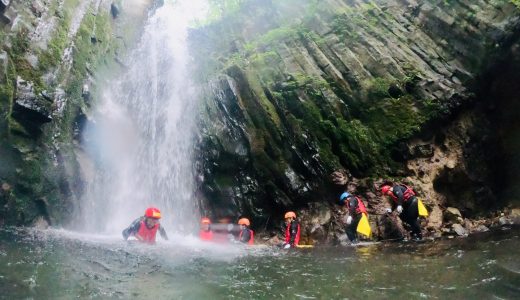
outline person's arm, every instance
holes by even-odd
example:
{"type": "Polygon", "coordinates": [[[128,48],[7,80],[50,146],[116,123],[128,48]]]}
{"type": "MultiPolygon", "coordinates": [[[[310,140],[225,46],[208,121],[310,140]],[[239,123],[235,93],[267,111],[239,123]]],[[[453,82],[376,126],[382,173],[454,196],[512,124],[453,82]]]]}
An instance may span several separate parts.
{"type": "Polygon", "coordinates": [[[290,240],[290,230],[288,235],[287,233],[287,226],[291,226],[290,225],[284,224],[286,226],[282,229],[284,229],[285,236],[283,237],[285,237],[284,241],[284,245],[287,244],[289,244],[290,240]]]}
{"type": "Polygon", "coordinates": [[[159,232],[161,236],[164,240],[168,240],[168,237],[164,228],[160,225],[159,230],[159,232]]]}
{"type": "Polygon", "coordinates": [[[138,231],[140,226],[140,223],[142,218],[140,217],[132,222],[132,224],[127,228],[123,230],[122,234],[125,240],[127,240],[130,236],[134,236],[138,231]]]}
{"type": "Polygon", "coordinates": [[[294,245],[295,241],[298,231],[298,223],[295,221],[291,223],[290,232],[290,244],[291,246],[294,245]]]}
{"type": "Polygon", "coordinates": [[[394,186],[393,189],[393,194],[398,198],[397,205],[398,206],[402,206],[404,199],[404,188],[400,186],[394,186]]]}

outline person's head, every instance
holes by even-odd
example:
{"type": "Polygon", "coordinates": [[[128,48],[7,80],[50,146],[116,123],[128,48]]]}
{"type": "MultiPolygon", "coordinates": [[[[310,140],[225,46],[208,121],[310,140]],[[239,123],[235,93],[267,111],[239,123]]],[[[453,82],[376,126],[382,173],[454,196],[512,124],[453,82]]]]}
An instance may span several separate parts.
{"type": "Polygon", "coordinates": [[[347,192],[343,192],[340,196],[340,204],[344,204],[346,200],[349,196],[352,196],[347,192]]]}
{"type": "Polygon", "coordinates": [[[210,230],[210,226],[211,222],[209,218],[205,217],[201,219],[201,225],[200,223],[201,230],[208,231],[210,230]]]}
{"type": "Polygon", "coordinates": [[[240,220],[239,218],[238,224],[239,224],[241,229],[242,229],[246,228],[250,226],[250,222],[249,219],[245,218],[241,218],[240,220]]]}
{"type": "Polygon", "coordinates": [[[381,191],[383,196],[387,195],[391,192],[392,192],[393,189],[391,185],[384,185],[381,187],[381,191]]]}
{"type": "Polygon", "coordinates": [[[287,224],[292,222],[292,221],[296,219],[296,214],[292,211],[290,211],[286,213],[284,217],[285,221],[287,224]]]}
{"type": "Polygon", "coordinates": [[[145,213],[144,215],[145,219],[145,223],[148,228],[152,228],[153,227],[157,224],[159,223],[159,219],[161,218],[161,213],[159,209],[152,207],[145,209],[145,213]]]}

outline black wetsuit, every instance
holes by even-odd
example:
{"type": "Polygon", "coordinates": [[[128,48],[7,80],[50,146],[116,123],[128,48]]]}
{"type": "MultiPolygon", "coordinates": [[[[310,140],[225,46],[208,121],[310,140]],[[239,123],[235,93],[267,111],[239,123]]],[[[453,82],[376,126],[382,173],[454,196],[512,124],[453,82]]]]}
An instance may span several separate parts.
{"type": "Polygon", "coordinates": [[[250,241],[251,237],[251,230],[247,227],[242,230],[241,231],[239,235],[239,242],[247,244],[250,241]]]}
{"type": "Polygon", "coordinates": [[[418,208],[418,201],[416,197],[412,196],[405,200],[404,194],[407,189],[406,186],[399,185],[395,185],[393,188],[393,193],[397,198],[397,204],[393,200],[394,208],[400,204],[403,208],[403,212],[399,216],[402,221],[410,225],[411,229],[413,235],[418,238],[422,238],[422,236],[419,219],[418,208]]]}
{"type": "MultiPolygon", "coordinates": [[[[144,221],[146,224],[145,217],[139,217],[131,223],[131,225],[127,228],[123,230],[122,234],[125,240],[126,240],[131,236],[135,236],[139,231],[141,225],[141,221],[144,221]]],[[[161,236],[163,239],[168,240],[167,234],[166,233],[164,229],[160,224],[159,227],[158,231],[161,236]]]]}
{"type": "Polygon", "coordinates": [[[285,242],[284,244],[289,244],[292,248],[296,247],[299,243],[300,237],[300,226],[298,221],[296,220],[292,220],[290,224],[286,225],[286,229],[285,242]]]}
{"type": "Polygon", "coordinates": [[[357,213],[356,211],[358,207],[358,201],[356,197],[352,195],[345,200],[348,201],[347,206],[349,209],[349,214],[352,218],[352,220],[351,224],[347,224],[345,230],[348,237],[351,242],[356,242],[357,240],[357,227],[362,216],[362,213],[357,213]]]}

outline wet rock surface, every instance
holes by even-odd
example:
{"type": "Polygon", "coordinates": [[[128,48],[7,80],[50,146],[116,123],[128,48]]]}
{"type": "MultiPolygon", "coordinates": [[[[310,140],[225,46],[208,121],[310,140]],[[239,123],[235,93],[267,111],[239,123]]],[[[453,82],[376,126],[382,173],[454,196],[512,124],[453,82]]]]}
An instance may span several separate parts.
{"type": "Polygon", "coordinates": [[[449,207],[445,210],[444,215],[445,221],[452,222],[460,222],[463,220],[460,212],[458,209],[451,207],[449,207]]]}
{"type": "Polygon", "coordinates": [[[9,5],[11,1],[12,0],[0,0],[0,13],[3,13],[9,5]]]}
{"type": "MultiPolygon", "coordinates": [[[[127,20],[112,23],[110,12],[110,1],[99,1],[81,0],[71,6],[69,2],[52,0],[16,1],[1,0],[0,5],[0,89],[0,158],[0,182],[10,186],[9,191],[0,196],[0,223],[20,225],[38,223],[66,223],[71,216],[84,184],[75,150],[81,138],[81,125],[78,120],[90,109],[85,102],[89,96],[80,87],[92,77],[91,73],[99,67],[112,68],[116,49],[124,47],[124,43],[134,39],[129,32],[142,24],[143,17],[134,15],[130,26],[127,20]],[[116,37],[119,27],[125,25],[125,33],[116,37]],[[96,37],[96,44],[92,43],[91,36],[96,37]]],[[[147,0],[140,2],[145,14],[147,0]]]]}
{"type": "Polygon", "coordinates": [[[460,236],[467,236],[467,230],[460,224],[453,224],[452,226],[453,232],[454,230],[456,234],[460,236]]]}
{"type": "Polygon", "coordinates": [[[20,76],[16,80],[15,105],[13,108],[13,117],[22,122],[26,123],[28,127],[38,127],[42,124],[52,121],[52,113],[53,99],[43,94],[37,95],[34,89],[34,83],[23,80],[20,76]]]}
{"type": "Polygon", "coordinates": [[[1,52],[0,50],[0,81],[1,83],[5,83],[7,73],[8,61],[8,57],[7,52],[2,50],[1,52]]]}
{"type": "MultiPolygon", "coordinates": [[[[489,219],[492,212],[503,207],[501,193],[494,179],[500,166],[494,163],[497,154],[492,151],[493,124],[485,107],[492,97],[485,96],[488,86],[487,77],[504,57],[519,56],[514,46],[519,28],[517,8],[507,2],[479,1],[392,1],[381,3],[366,1],[337,2],[325,1],[322,5],[331,9],[317,10],[307,16],[305,5],[258,4],[252,1],[244,12],[248,17],[219,22],[191,32],[195,55],[206,74],[216,71],[206,66],[216,66],[218,79],[211,82],[200,124],[200,185],[213,187],[201,193],[208,203],[227,198],[225,211],[251,216],[260,223],[276,227],[285,210],[311,209],[315,202],[326,202],[335,212],[338,195],[345,189],[354,192],[366,199],[374,232],[381,238],[402,235],[405,231],[397,219],[392,226],[383,214],[386,203],[376,191],[381,179],[390,177],[414,187],[430,212],[429,220],[423,226],[432,234],[439,234],[444,225],[463,224],[465,218],[477,218],[484,213],[489,219]],[[289,11],[291,15],[306,16],[300,24],[284,23],[283,18],[289,11]],[[244,177],[257,184],[245,194],[235,192],[245,190],[244,177]],[[452,219],[452,214],[445,215],[447,206],[459,209],[461,213],[452,219]],[[212,36],[229,37],[215,40],[212,36]]],[[[310,213],[302,219],[309,231],[315,231],[310,213]]],[[[328,226],[341,233],[343,226],[330,221],[328,226]]],[[[335,236],[329,232],[320,236],[335,236]]],[[[514,90],[509,96],[519,95],[514,90]]]]}

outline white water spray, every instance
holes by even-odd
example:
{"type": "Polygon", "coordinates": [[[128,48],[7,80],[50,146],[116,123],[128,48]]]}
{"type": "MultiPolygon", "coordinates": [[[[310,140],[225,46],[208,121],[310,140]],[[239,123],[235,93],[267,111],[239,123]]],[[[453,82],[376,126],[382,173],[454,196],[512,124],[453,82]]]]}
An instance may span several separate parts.
{"type": "Polygon", "coordinates": [[[193,134],[197,94],[190,79],[188,68],[191,60],[187,43],[188,26],[194,19],[202,17],[207,10],[204,0],[180,0],[173,3],[167,2],[150,16],[137,49],[132,54],[128,62],[129,68],[122,77],[112,81],[105,87],[94,117],[94,121],[86,130],[85,148],[96,161],[96,170],[94,178],[89,184],[80,208],[83,225],[87,231],[111,233],[119,232],[138,216],[142,215],[148,206],[155,206],[163,212],[162,224],[169,231],[186,232],[198,223],[197,201],[194,197],[193,150],[193,134]]]}

